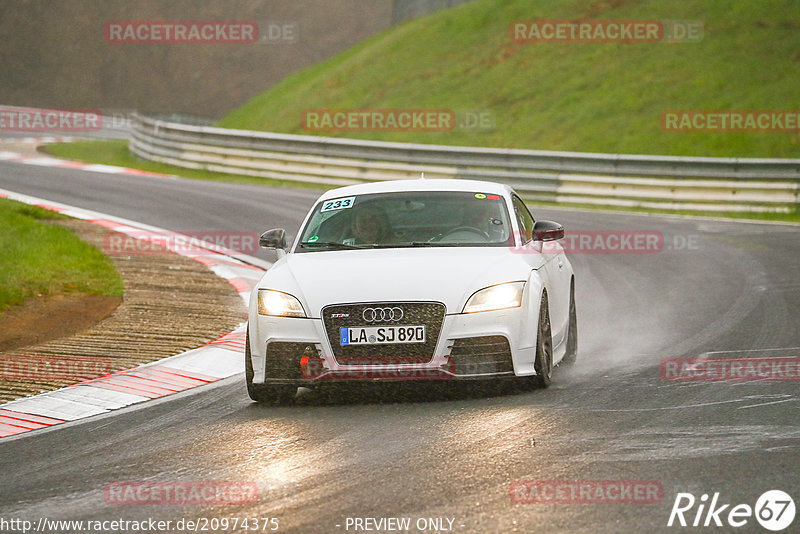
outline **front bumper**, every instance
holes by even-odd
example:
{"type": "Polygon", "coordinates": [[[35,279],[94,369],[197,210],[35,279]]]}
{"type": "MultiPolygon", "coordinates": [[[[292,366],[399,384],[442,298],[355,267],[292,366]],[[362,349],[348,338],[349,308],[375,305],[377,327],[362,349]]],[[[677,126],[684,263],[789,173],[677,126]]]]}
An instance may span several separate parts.
{"type": "Polygon", "coordinates": [[[466,380],[492,379],[535,374],[534,367],[537,316],[533,316],[526,306],[511,309],[469,314],[444,314],[436,341],[432,340],[432,354],[422,359],[417,355],[405,357],[401,347],[393,346],[389,356],[384,345],[371,345],[357,357],[344,360],[341,356],[341,348],[332,346],[330,327],[322,318],[295,318],[264,316],[251,313],[250,330],[250,344],[255,383],[306,385],[329,381],[466,380]]]}

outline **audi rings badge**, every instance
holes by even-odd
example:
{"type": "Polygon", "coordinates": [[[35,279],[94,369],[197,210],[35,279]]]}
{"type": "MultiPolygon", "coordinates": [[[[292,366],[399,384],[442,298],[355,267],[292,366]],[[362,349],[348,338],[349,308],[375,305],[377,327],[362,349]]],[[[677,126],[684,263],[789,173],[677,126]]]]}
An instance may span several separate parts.
{"type": "Polygon", "coordinates": [[[398,321],[402,320],[404,313],[400,307],[383,307],[379,308],[365,308],[362,313],[362,318],[367,322],[385,322],[398,321]]]}

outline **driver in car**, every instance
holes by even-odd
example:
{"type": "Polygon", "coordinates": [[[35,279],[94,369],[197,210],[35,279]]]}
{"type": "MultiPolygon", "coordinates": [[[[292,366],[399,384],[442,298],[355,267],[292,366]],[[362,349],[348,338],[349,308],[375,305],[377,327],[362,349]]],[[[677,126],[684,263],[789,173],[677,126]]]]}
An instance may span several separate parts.
{"type": "Polygon", "coordinates": [[[354,214],[352,222],[352,238],[345,239],[344,244],[379,244],[388,242],[391,236],[388,218],[384,212],[378,208],[373,206],[366,206],[357,210],[354,214]]]}
{"type": "Polygon", "coordinates": [[[473,202],[465,206],[462,215],[462,221],[461,226],[477,229],[487,238],[494,240],[501,239],[504,231],[502,227],[502,220],[498,218],[494,212],[492,205],[481,202],[473,202]]]}

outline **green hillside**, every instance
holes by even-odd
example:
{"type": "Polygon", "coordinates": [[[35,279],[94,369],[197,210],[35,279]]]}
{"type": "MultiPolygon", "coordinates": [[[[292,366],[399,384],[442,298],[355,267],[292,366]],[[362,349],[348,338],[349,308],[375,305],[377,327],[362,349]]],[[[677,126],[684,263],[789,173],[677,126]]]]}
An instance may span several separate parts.
{"type": "Polygon", "coordinates": [[[661,130],[661,112],[679,109],[726,110],[800,110],[800,2],[793,0],[536,0],[480,0],[409,22],[380,34],[327,61],[289,77],[220,121],[222,127],[424,143],[618,153],[771,157],[800,157],[800,137],[797,133],[678,133],[661,130]],[[695,43],[514,43],[508,31],[512,21],[539,19],[615,19],[700,20],[704,26],[704,39],[695,43]],[[321,108],[380,108],[485,110],[495,119],[494,129],[436,132],[308,132],[301,125],[304,110],[321,108]]]}

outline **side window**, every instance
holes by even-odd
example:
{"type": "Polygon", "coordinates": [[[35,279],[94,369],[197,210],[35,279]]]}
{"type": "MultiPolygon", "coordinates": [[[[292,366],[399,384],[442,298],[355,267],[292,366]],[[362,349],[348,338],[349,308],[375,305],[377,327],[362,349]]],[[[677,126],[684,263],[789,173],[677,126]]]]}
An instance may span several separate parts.
{"type": "Polygon", "coordinates": [[[513,204],[515,215],[516,216],[522,237],[521,241],[525,244],[531,241],[533,232],[534,220],[529,211],[520,198],[515,195],[513,198],[513,204]]]}

